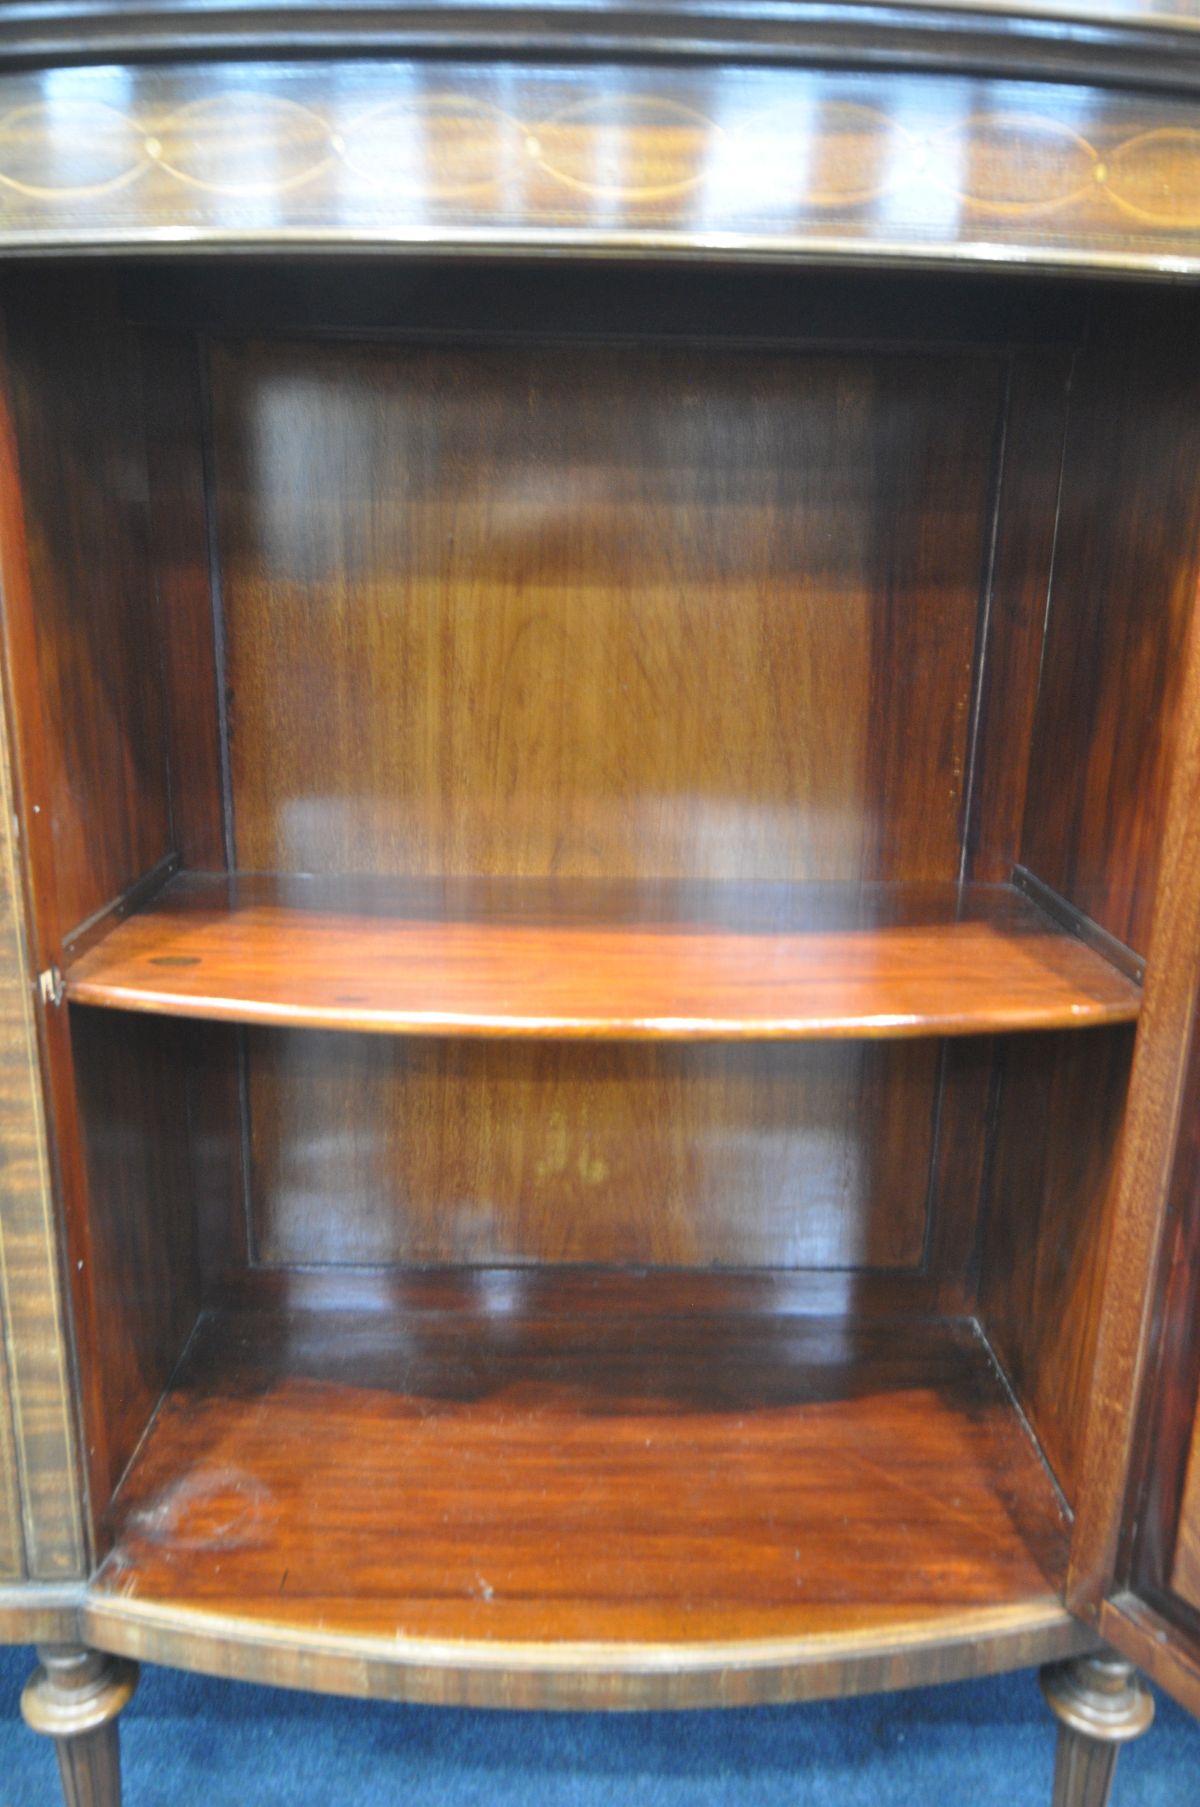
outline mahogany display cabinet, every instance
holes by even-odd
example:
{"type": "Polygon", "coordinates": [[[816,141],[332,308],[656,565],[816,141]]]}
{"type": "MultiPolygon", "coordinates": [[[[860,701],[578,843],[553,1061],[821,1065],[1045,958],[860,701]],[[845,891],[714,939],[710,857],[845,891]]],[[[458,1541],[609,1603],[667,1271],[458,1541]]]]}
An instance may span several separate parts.
{"type": "Polygon", "coordinates": [[[23,1710],[55,1743],[71,1803],[117,1802],[117,1720],[142,1660],[291,1686],[449,1705],[629,1709],[798,1701],[1038,1666],[1058,1721],[1058,1807],[1102,1807],[1119,1745],[1150,1723],[1145,1673],[1200,1710],[1200,1041],[1200,24],[1188,6],[709,8],[10,6],[0,21],[0,544],[4,689],[0,813],[0,1632],[43,1649],[23,1710]]]}

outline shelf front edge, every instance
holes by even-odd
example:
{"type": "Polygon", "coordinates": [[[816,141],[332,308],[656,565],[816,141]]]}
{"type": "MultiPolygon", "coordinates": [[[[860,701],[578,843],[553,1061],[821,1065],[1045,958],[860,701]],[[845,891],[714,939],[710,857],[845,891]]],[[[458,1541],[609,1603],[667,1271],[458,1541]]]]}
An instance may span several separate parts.
{"type": "Polygon", "coordinates": [[[124,1600],[92,1587],[82,1610],[83,1633],[92,1646],[141,1660],[268,1684],[415,1703],[552,1710],[667,1710],[788,1703],[963,1680],[1064,1658],[1095,1646],[1097,1637],[1051,1596],[999,1608],[974,1608],[887,1630],[692,1646],[494,1645],[343,1636],[192,1609],[124,1600]]]}

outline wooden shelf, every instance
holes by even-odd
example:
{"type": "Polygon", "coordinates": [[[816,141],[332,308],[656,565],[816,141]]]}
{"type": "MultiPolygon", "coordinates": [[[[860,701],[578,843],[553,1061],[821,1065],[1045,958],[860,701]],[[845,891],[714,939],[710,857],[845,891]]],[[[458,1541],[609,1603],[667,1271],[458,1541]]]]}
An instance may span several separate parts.
{"type": "Polygon", "coordinates": [[[193,1640],[216,1628],[232,1647],[310,1645],[407,1667],[409,1696],[521,1704],[684,1704],[800,1695],[805,1662],[939,1645],[940,1663],[957,1634],[1059,1627],[1069,1536],[1058,1498],[977,1331],[968,1321],[793,1316],[773,1308],[774,1283],[749,1276],[463,1271],[398,1279],[391,1305],[371,1311],[258,1305],[210,1312],[202,1322],[111,1510],[115,1541],[90,1596],[110,1643],[156,1653],[155,1631],[185,1621],[193,1640]]]}
{"type": "Polygon", "coordinates": [[[412,1034],[694,1039],[888,1037],[1074,1027],[1133,1020],[1140,990],[1096,952],[1062,931],[1010,887],[900,886],[765,886],[475,881],[400,884],[184,874],[68,966],[66,994],[75,1003],[196,1018],[412,1034]]]}

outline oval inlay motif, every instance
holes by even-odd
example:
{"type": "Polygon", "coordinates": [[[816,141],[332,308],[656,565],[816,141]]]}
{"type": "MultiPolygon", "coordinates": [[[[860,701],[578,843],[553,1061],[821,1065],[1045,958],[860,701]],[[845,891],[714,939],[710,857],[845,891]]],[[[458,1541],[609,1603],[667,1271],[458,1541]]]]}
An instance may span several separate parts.
{"type": "Polygon", "coordinates": [[[997,213],[1025,214],[1057,208],[1092,191],[1099,159],[1091,144],[1063,122],[1036,115],[998,112],[974,115],[932,140],[927,171],[932,180],[974,206],[997,213]]]}
{"type": "Polygon", "coordinates": [[[1118,148],[1110,158],[1108,184],[1110,196],[1118,206],[1143,222],[1176,229],[1200,225],[1200,131],[1184,128],[1166,128],[1139,135],[1118,148]]]}
{"type": "Polygon", "coordinates": [[[156,160],[176,178],[211,192],[243,196],[266,195],[291,189],[317,176],[331,159],[330,136],[325,120],[309,109],[279,96],[235,92],[203,98],[180,109],[159,125],[153,149],[156,160]]]}
{"type": "Polygon", "coordinates": [[[706,164],[723,135],[720,128],[703,115],[675,102],[656,97],[612,94],[579,103],[530,128],[529,153],[550,176],[594,196],[610,196],[627,201],[647,201],[679,194],[697,185],[703,177],[706,164]]]}
{"type": "Polygon", "coordinates": [[[45,199],[82,197],[101,194],[129,183],[147,166],[144,136],[136,123],[114,108],[99,102],[80,99],[41,103],[18,108],[0,117],[0,183],[26,194],[45,199]]]}
{"type": "Polygon", "coordinates": [[[881,112],[864,104],[837,102],[771,109],[733,133],[736,159],[748,196],[767,183],[773,196],[788,195],[797,209],[831,209],[869,204],[909,182],[918,167],[916,143],[911,133],[881,112]]]}
{"type": "Polygon", "coordinates": [[[497,110],[466,95],[447,93],[392,100],[350,122],[335,145],[348,167],[365,180],[386,190],[450,199],[486,189],[502,181],[513,162],[523,171],[523,128],[497,110]]]}

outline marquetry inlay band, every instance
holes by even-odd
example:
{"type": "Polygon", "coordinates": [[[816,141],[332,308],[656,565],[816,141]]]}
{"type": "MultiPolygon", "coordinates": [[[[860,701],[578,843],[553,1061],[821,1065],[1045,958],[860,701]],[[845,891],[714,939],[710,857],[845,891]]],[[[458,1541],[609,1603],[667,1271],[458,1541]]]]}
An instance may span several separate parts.
{"type": "Polygon", "coordinates": [[[884,257],[912,254],[1200,270],[1200,126],[1185,102],[1060,86],[774,68],[671,69],[361,63],[71,70],[0,77],[0,246],[311,242],[534,245],[558,236],[601,247],[651,242],[666,249],[774,252],[827,248],[884,257]]]}

